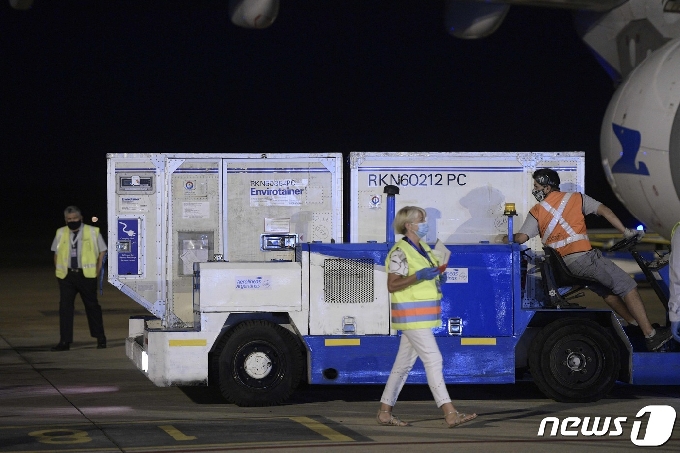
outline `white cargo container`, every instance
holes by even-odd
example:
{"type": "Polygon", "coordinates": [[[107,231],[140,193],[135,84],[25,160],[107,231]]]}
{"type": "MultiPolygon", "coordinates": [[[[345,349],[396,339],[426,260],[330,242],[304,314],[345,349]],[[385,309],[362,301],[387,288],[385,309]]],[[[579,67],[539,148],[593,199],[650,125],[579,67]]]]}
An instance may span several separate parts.
{"type": "Polygon", "coordinates": [[[223,260],[244,262],[293,261],[296,242],[342,242],[343,159],[341,153],[309,153],[305,154],[108,154],[109,281],[159,319],[164,328],[192,328],[198,321],[193,305],[193,263],[223,260]]]}
{"type": "MultiPolygon", "coordinates": [[[[213,385],[229,401],[247,407],[285,402],[301,381],[313,384],[385,384],[401,339],[391,323],[385,262],[393,243],[386,241],[387,206],[414,204],[427,208],[434,236],[445,241],[451,253],[442,290],[442,324],[433,330],[443,355],[445,383],[514,383],[518,371],[529,367],[541,391],[557,401],[595,401],[604,396],[620,377],[629,375],[628,383],[677,385],[677,375],[660,372],[659,361],[678,361],[671,351],[652,355],[629,337],[609,310],[575,309],[547,302],[546,294],[561,294],[552,279],[538,279],[536,275],[555,275],[536,253],[537,269],[523,268],[524,247],[517,244],[475,244],[508,232],[502,203],[515,203],[522,222],[531,203],[531,171],[545,165],[559,170],[565,190],[583,190],[583,153],[371,153],[352,154],[352,226],[360,243],[342,243],[342,159],[341,155],[150,155],[109,155],[109,280],[156,316],[132,316],[125,345],[128,358],[156,385],[213,385]],[[575,364],[558,359],[569,355],[574,346],[599,344],[588,358],[588,370],[597,378],[567,386],[575,364]],[[401,195],[387,202],[382,189],[389,184],[401,186],[401,195]],[[548,340],[570,336],[568,344],[548,340]]],[[[422,365],[415,365],[408,382],[427,383],[427,377],[422,365]]]]}
{"type": "MultiPolygon", "coordinates": [[[[448,244],[495,242],[508,231],[508,217],[503,215],[505,203],[515,203],[517,214],[513,219],[513,231],[517,232],[531,207],[537,202],[530,193],[533,187],[532,172],[538,168],[549,167],[557,170],[561,179],[561,190],[584,192],[585,156],[582,152],[352,152],[349,159],[351,180],[350,237],[352,242],[385,241],[385,200],[384,187],[389,184],[400,187],[400,194],[396,196],[396,209],[409,205],[420,206],[426,210],[429,224],[428,242],[435,242],[437,238],[448,244]]],[[[540,241],[535,238],[527,245],[540,248],[540,241]]]]}

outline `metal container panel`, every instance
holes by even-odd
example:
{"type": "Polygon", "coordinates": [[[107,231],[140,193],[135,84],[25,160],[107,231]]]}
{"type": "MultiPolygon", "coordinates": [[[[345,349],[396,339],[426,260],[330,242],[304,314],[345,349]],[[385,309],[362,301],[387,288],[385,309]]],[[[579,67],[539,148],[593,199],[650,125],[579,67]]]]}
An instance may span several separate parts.
{"type": "Polygon", "coordinates": [[[283,234],[296,235],[300,241],[343,242],[343,169],[343,156],[339,153],[283,153],[279,154],[155,153],[151,154],[107,154],[108,240],[109,247],[108,276],[111,283],[161,320],[164,328],[195,330],[200,329],[193,298],[193,264],[211,261],[220,256],[231,261],[294,261],[294,250],[261,251],[261,234],[283,234]]]}
{"type": "MultiPolygon", "coordinates": [[[[429,232],[426,239],[429,244],[439,239],[447,244],[498,242],[508,231],[508,217],[503,215],[505,203],[514,203],[518,214],[513,220],[513,232],[517,232],[531,207],[537,202],[530,193],[533,187],[532,172],[538,168],[549,167],[560,173],[563,191],[584,191],[585,156],[582,152],[352,152],[349,159],[351,183],[350,206],[350,242],[386,241],[386,196],[383,192],[385,185],[397,185],[401,191],[396,197],[396,210],[411,204],[426,209],[429,232]]],[[[539,248],[540,241],[532,240],[527,244],[532,248],[539,248]]]]}

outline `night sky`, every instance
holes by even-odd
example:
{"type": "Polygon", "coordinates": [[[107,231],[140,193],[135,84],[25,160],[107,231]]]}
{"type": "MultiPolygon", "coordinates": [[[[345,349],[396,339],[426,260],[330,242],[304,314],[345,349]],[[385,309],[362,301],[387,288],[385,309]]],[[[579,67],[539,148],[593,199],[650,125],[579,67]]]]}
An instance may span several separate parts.
{"type": "MultiPolygon", "coordinates": [[[[51,261],[49,248],[55,229],[63,225],[63,208],[72,203],[80,206],[86,218],[106,215],[106,153],[133,152],[236,152],[240,153],[390,151],[586,151],[586,192],[613,208],[628,226],[634,221],[615,198],[606,182],[599,158],[599,133],[602,117],[615,87],[576,34],[569,11],[513,6],[500,29],[490,37],[473,41],[455,39],[446,33],[443,21],[444,3],[382,0],[283,1],[277,20],[266,30],[245,30],[232,25],[228,16],[226,1],[108,1],[37,0],[30,11],[15,11],[3,0],[0,9],[1,107],[2,176],[6,189],[5,215],[12,247],[51,261]]],[[[608,226],[590,218],[590,227],[608,226]]]]}

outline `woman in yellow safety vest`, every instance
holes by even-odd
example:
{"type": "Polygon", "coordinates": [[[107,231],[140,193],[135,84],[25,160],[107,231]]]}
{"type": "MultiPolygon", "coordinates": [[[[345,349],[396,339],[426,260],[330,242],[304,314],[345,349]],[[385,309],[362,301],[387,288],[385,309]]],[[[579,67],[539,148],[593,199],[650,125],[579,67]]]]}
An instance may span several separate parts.
{"type": "Polygon", "coordinates": [[[381,406],[377,415],[377,422],[382,425],[393,426],[410,426],[392,414],[392,409],[416,359],[420,357],[424,365],[428,383],[437,404],[443,411],[446,423],[451,428],[476,418],[477,414],[466,414],[456,411],[449,396],[442,372],[443,362],[441,354],[431,329],[441,325],[441,280],[446,277],[438,268],[439,263],[428,245],[422,240],[427,234],[426,212],[421,207],[407,206],[398,211],[393,226],[396,233],[404,235],[403,239],[397,242],[389,252],[386,261],[388,276],[387,284],[390,295],[392,322],[392,328],[402,331],[398,352],[381,399],[381,406]]]}

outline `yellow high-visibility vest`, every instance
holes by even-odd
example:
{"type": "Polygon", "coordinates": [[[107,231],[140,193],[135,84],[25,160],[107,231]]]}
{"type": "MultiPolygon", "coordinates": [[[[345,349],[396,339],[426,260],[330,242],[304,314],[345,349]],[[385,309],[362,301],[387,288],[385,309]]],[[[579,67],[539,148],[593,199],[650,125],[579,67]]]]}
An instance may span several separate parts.
{"type": "MultiPolygon", "coordinates": [[[[80,260],[85,278],[96,278],[96,269],[99,252],[98,242],[99,228],[88,225],[82,224],[82,234],[80,250],[80,260]]],[[[65,278],[67,274],[70,261],[70,238],[71,232],[67,226],[58,229],[56,233],[58,240],[56,255],[56,276],[61,279],[65,278]]]]}
{"type": "MultiPolygon", "coordinates": [[[[392,328],[398,330],[403,330],[438,327],[441,325],[441,306],[440,302],[442,295],[436,282],[437,277],[432,280],[422,280],[402,290],[390,293],[392,328]]],[[[408,276],[415,274],[417,270],[439,264],[428,245],[422,242],[420,244],[430,258],[432,264],[411,245],[407,241],[401,240],[395,244],[388,254],[385,267],[389,269],[390,255],[397,249],[403,250],[408,263],[408,276]]]]}

